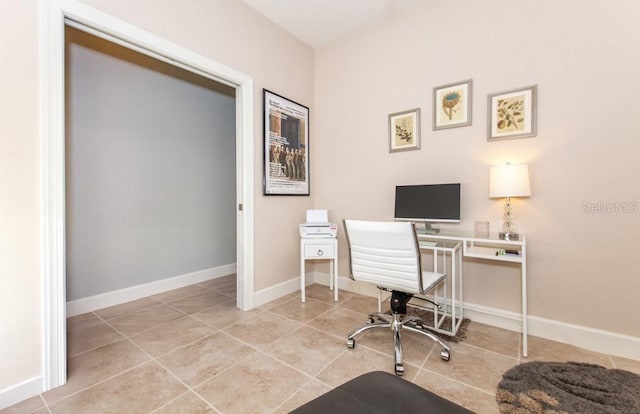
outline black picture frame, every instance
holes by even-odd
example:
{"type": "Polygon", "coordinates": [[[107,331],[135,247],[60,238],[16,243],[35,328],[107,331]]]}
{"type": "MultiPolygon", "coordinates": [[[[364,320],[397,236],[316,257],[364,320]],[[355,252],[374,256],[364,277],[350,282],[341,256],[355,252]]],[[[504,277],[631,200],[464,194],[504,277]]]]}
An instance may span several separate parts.
{"type": "Polygon", "coordinates": [[[309,157],[309,108],[306,106],[263,88],[263,122],[264,156],[263,195],[281,195],[310,196],[309,157]]]}

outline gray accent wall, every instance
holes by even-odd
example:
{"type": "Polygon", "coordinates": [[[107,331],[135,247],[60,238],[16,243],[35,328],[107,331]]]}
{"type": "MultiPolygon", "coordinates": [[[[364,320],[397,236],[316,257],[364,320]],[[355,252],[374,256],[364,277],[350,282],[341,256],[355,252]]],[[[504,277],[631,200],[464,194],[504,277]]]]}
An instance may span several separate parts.
{"type": "Polygon", "coordinates": [[[231,88],[194,75],[71,28],[67,28],[67,77],[66,196],[67,300],[74,300],[236,262],[236,216],[235,91],[231,88]]]}

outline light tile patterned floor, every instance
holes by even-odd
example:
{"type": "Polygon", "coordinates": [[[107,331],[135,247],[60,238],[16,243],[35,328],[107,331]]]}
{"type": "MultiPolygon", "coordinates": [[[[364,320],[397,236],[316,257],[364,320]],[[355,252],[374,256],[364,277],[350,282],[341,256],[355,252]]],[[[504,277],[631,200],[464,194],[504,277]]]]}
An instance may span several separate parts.
{"type": "MultiPolygon", "coordinates": [[[[390,332],[375,331],[358,338],[355,349],[346,349],[345,338],[349,331],[365,322],[367,312],[377,309],[376,299],[343,291],[337,304],[327,286],[313,285],[308,288],[306,304],[300,302],[299,293],[293,293],[249,312],[243,312],[235,308],[235,274],[125,304],[70,318],[68,322],[69,379],[67,384],[3,410],[1,414],[18,413],[222,413],[226,414],[285,413],[362,373],[374,370],[393,372],[393,344],[390,332]]],[[[537,360],[582,361],[640,372],[640,362],[613,357],[530,336],[530,358],[523,360],[519,354],[519,334],[471,321],[465,341],[452,345],[451,360],[446,363],[439,358],[439,348],[426,338],[410,333],[404,333],[405,373],[404,378],[477,412],[489,414],[498,412],[494,392],[503,372],[521,362],[537,360]]]]}

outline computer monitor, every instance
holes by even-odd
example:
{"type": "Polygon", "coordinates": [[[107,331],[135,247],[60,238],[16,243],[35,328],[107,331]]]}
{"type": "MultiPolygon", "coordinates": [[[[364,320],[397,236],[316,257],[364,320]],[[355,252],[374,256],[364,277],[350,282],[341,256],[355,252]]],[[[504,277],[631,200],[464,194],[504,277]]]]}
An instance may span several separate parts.
{"type": "Polygon", "coordinates": [[[450,184],[410,185],[396,186],[395,197],[395,207],[394,218],[397,220],[409,221],[425,223],[425,232],[430,233],[436,233],[440,230],[431,227],[431,223],[436,222],[460,222],[460,183],[454,183],[450,184]]]}

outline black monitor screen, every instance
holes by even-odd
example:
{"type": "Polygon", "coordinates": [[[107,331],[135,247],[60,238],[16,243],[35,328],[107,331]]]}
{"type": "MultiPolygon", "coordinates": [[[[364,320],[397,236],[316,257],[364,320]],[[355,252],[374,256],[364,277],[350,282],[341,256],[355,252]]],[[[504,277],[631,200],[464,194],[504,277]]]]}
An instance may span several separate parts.
{"type": "Polygon", "coordinates": [[[459,222],[460,220],[460,183],[454,184],[412,185],[400,186],[396,186],[395,199],[395,212],[394,217],[401,220],[459,222]]]}

